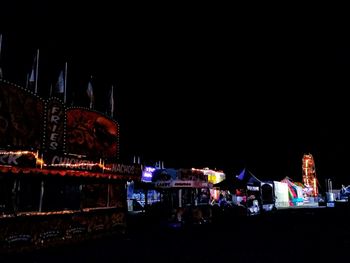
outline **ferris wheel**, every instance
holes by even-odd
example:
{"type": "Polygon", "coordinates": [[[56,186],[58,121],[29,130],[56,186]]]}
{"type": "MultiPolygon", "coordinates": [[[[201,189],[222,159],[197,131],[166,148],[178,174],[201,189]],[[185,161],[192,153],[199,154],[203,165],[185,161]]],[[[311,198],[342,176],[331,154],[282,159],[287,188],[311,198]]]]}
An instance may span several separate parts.
{"type": "Polygon", "coordinates": [[[304,155],[302,159],[302,173],[303,183],[306,187],[310,189],[309,194],[311,196],[315,196],[315,198],[318,194],[318,191],[316,175],[315,163],[312,154],[304,154],[304,155]]]}

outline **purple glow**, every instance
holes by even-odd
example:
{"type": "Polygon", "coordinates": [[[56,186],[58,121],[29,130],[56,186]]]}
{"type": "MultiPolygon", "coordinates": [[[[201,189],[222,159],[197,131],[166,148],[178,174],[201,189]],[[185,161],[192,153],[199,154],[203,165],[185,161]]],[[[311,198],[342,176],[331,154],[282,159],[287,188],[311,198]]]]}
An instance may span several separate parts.
{"type": "Polygon", "coordinates": [[[152,180],[152,174],[155,170],[155,168],[151,167],[145,167],[142,173],[142,178],[141,180],[145,182],[151,182],[152,180]]]}

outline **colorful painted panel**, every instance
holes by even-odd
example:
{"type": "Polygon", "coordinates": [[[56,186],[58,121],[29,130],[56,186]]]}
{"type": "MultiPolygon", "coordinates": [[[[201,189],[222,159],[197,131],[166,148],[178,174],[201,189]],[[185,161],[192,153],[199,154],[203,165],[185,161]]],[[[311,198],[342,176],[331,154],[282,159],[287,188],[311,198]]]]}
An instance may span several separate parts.
{"type": "Polygon", "coordinates": [[[119,128],[117,123],[102,114],[85,109],[71,109],[67,110],[67,129],[66,140],[67,144],[66,146],[68,152],[87,156],[88,157],[103,158],[116,158],[118,154],[118,148],[119,128]]]}
{"type": "Polygon", "coordinates": [[[40,148],[42,141],[44,102],[37,96],[15,85],[4,82],[0,82],[0,148],[36,148],[36,149],[40,148]]]}

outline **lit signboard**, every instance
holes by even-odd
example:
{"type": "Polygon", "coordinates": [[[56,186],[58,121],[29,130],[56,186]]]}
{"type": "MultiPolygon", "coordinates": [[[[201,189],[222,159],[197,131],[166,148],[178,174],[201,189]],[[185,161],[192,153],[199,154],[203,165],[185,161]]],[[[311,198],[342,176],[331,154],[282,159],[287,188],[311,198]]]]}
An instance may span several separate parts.
{"type": "Polygon", "coordinates": [[[153,173],[155,170],[155,168],[151,167],[145,167],[142,172],[142,178],[141,180],[145,182],[152,182],[152,179],[153,173]]]}

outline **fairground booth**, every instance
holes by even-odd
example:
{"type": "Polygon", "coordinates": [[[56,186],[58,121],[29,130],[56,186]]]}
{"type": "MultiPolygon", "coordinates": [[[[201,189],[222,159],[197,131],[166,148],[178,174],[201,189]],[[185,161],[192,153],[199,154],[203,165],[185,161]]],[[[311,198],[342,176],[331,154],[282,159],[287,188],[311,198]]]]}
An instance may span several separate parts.
{"type": "Polygon", "coordinates": [[[153,173],[157,168],[149,166],[142,166],[142,175],[141,180],[131,181],[127,182],[127,191],[128,211],[136,211],[134,212],[142,211],[146,211],[147,207],[155,203],[160,202],[160,192],[156,189],[154,184],[152,181],[153,173]]]}
{"type": "Polygon", "coordinates": [[[262,182],[247,169],[245,167],[237,177],[237,181],[238,181],[236,193],[237,197],[237,202],[247,207],[248,215],[254,215],[259,213],[262,205],[261,190],[261,186],[262,182]]]}
{"type": "Polygon", "coordinates": [[[68,107],[57,98],[43,99],[32,92],[13,84],[0,80],[0,244],[0,250],[22,249],[79,240],[117,232],[122,234],[125,230],[127,206],[125,185],[128,180],[141,180],[141,167],[137,164],[123,164],[118,161],[119,137],[119,126],[117,122],[104,114],[86,108],[68,107]]]}
{"type": "MultiPolygon", "coordinates": [[[[237,206],[242,207],[246,209],[247,215],[252,215],[259,214],[261,210],[263,204],[262,191],[262,182],[247,169],[243,169],[240,174],[235,177],[228,177],[224,180],[214,185],[214,189],[215,188],[220,190],[219,205],[237,206]]],[[[267,191],[265,194],[265,202],[269,200],[268,193],[270,197],[272,195],[267,191]]]]}
{"type": "Polygon", "coordinates": [[[202,169],[173,169],[169,168],[167,169],[156,169],[153,174],[153,180],[155,188],[160,192],[160,198],[159,207],[164,213],[162,217],[170,222],[189,223],[202,223],[211,221],[210,198],[211,198],[210,189],[213,185],[208,180],[208,174],[202,169]]]}

